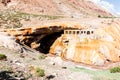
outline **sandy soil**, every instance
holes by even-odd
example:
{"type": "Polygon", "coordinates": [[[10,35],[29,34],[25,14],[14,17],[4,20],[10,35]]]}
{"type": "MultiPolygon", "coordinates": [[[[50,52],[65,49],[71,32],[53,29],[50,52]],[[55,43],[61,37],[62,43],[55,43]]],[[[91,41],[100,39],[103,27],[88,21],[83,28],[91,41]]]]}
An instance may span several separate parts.
{"type": "MultiPolygon", "coordinates": [[[[43,60],[38,59],[38,56],[41,54],[37,52],[30,52],[30,51],[23,53],[19,53],[16,51],[12,51],[14,50],[7,49],[3,47],[0,47],[0,53],[5,54],[7,56],[7,60],[5,61],[0,61],[0,71],[3,71],[8,70],[12,68],[13,71],[17,72],[19,71],[24,72],[25,75],[33,74],[31,75],[33,76],[28,79],[30,80],[50,80],[48,79],[46,78],[51,75],[54,76],[51,80],[80,80],[78,79],[87,80],[91,80],[91,76],[88,74],[81,72],[74,72],[69,69],[70,68],[74,68],[75,66],[76,65],[72,62],[66,61],[61,60],[59,57],[50,56],[50,55],[43,60]],[[30,71],[30,67],[39,67],[45,70],[45,76],[41,78],[36,76],[36,75],[31,72],[33,71],[30,71]]],[[[1,75],[0,77],[1,79],[1,75]]],[[[16,78],[17,80],[17,77],[16,78]]]]}

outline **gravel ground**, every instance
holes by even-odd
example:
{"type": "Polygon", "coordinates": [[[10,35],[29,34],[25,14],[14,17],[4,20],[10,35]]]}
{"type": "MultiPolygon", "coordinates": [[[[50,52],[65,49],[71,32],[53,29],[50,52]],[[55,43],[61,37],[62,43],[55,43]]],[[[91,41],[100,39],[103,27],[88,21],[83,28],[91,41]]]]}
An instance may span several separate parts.
{"type": "MultiPolygon", "coordinates": [[[[68,62],[62,60],[58,57],[45,57],[47,58],[42,60],[38,59],[38,55],[40,55],[40,53],[36,52],[32,53],[32,52],[19,53],[16,51],[12,51],[14,50],[7,49],[3,47],[0,47],[0,53],[5,54],[7,56],[7,60],[5,61],[0,61],[0,71],[7,71],[11,70],[15,73],[12,74],[18,74],[16,75],[24,74],[24,76],[22,76],[22,77],[29,77],[31,73],[32,74],[32,78],[31,76],[28,80],[91,80],[91,76],[88,74],[81,72],[74,72],[69,69],[69,68],[74,67],[75,67],[75,64],[71,62],[68,61],[68,62]],[[34,67],[32,66],[36,67],[40,67],[45,70],[45,76],[41,78],[36,76],[30,71],[30,67],[34,67]]],[[[21,76],[17,76],[19,77],[16,77],[16,79],[20,78],[21,78],[21,77],[21,76]]],[[[15,77],[13,75],[11,76],[15,77]]],[[[0,77],[1,79],[1,75],[0,77]]]]}

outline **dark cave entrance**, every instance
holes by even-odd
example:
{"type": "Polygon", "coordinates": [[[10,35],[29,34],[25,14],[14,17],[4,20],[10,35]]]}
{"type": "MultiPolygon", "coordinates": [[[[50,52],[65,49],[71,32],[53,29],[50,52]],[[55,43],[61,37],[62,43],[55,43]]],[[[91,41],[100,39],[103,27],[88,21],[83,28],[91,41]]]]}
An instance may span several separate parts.
{"type": "Polygon", "coordinates": [[[64,29],[60,26],[51,26],[48,28],[38,28],[34,30],[35,31],[29,34],[26,32],[27,33],[23,35],[19,35],[23,37],[23,38],[17,40],[18,43],[22,45],[25,45],[34,49],[44,54],[50,53],[49,52],[50,48],[57,38],[61,36],[64,32],[64,29]]]}
{"type": "Polygon", "coordinates": [[[40,45],[36,50],[37,50],[45,54],[49,53],[50,48],[56,39],[62,35],[63,33],[63,29],[62,31],[56,32],[49,34],[44,37],[39,41],[40,45]]]}

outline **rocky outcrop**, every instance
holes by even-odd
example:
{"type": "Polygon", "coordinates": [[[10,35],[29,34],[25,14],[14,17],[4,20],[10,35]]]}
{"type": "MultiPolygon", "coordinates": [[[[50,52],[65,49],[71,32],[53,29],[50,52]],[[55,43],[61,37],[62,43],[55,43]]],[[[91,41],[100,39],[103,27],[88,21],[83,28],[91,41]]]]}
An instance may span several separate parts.
{"type": "Polygon", "coordinates": [[[88,34],[86,33],[88,32],[83,32],[86,31],[90,31],[92,29],[83,29],[85,31],[82,32],[84,33],[77,34],[77,31],[81,31],[82,29],[73,30],[68,30],[68,32],[64,33],[61,37],[57,39],[51,47],[50,49],[50,53],[57,54],[55,55],[60,55],[62,58],[70,60],[77,62],[79,62],[92,65],[104,65],[106,63],[116,62],[120,61],[120,47],[119,45],[120,41],[119,37],[120,28],[120,24],[116,22],[112,23],[103,28],[101,27],[97,29],[95,29],[93,34],[88,34]]]}
{"type": "Polygon", "coordinates": [[[63,27],[59,26],[51,26],[47,27],[40,27],[32,28],[18,29],[14,29],[10,30],[10,29],[4,31],[10,34],[11,35],[16,37],[16,42],[18,42],[20,44],[24,44],[39,51],[43,53],[49,53],[50,46],[51,46],[58,37],[60,37],[63,32],[63,27]]]}
{"type": "Polygon", "coordinates": [[[77,62],[83,63],[91,65],[103,65],[107,63],[117,62],[120,61],[120,45],[119,47],[120,38],[119,40],[120,34],[119,36],[120,29],[120,25],[118,21],[113,21],[113,22],[105,24],[106,23],[101,22],[102,25],[99,25],[99,27],[89,27],[78,25],[71,25],[71,28],[70,26],[61,24],[62,25],[55,24],[57,25],[52,25],[37,27],[26,28],[22,29],[10,30],[4,30],[11,35],[16,37],[16,41],[21,44],[24,44],[39,51],[43,53],[51,53],[55,55],[58,55],[65,59],[71,60],[77,62]]]}

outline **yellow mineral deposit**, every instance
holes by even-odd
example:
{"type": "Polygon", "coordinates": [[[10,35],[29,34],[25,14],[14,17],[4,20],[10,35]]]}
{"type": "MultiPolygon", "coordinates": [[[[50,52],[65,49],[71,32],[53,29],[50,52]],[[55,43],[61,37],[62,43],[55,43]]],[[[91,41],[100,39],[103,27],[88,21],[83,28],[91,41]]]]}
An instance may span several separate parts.
{"type": "Polygon", "coordinates": [[[107,62],[115,62],[120,61],[120,42],[120,34],[119,36],[120,30],[120,24],[116,23],[112,23],[111,25],[106,26],[103,28],[101,28],[93,30],[89,28],[90,29],[86,29],[68,30],[64,30],[64,34],[54,42],[50,49],[50,53],[57,54],[61,55],[61,57],[66,59],[76,61],[74,62],[79,62],[87,64],[102,65],[103,65],[107,62]]]}
{"type": "Polygon", "coordinates": [[[43,47],[47,48],[48,52],[54,54],[54,55],[58,55],[65,59],[71,60],[77,62],[93,65],[104,65],[105,63],[112,62],[116,62],[120,61],[120,34],[119,36],[120,30],[120,23],[116,21],[117,22],[112,22],[108,24],[102,23],[100,24],[106,24],[95,28],[94,28],[87,26],[82,26],[78,24],[72,25],[68,23],[68,24],[59,23],[43,27],[38,27],[22,29],[14,30],[5,30],[11,35],[16,36],[16,40],[17,39],[20,41],[25,41],[25,43],[30,44],[29,46],[36,49],[37,47],[39,51],[41,47],[42,44],[42,48],[41,50],[47,50],[43,47]],[[57,33],[60,32],[61,36],[57,37],[54,42],[52,42],[52,45],[46,46],[44,45],[48,44],[50,37],[52,41],[52,39],[50,35],[48,38],[43,39],[43,38],[49,35],[50,34],[57,33]],[[44,40],[46,39],[46,41],[44,41],[43,40],[44,44],[40,43],[43,42],[41,41],[42,39],[44,40]]]}

